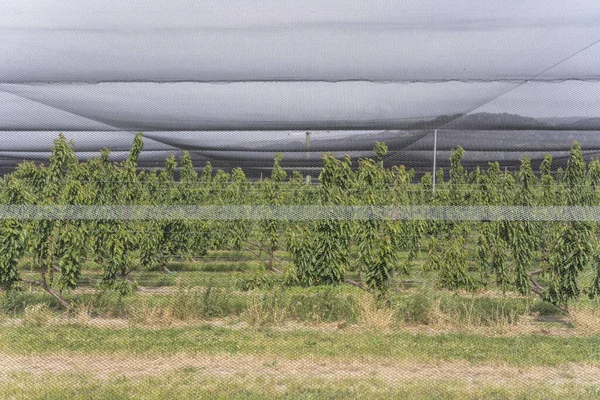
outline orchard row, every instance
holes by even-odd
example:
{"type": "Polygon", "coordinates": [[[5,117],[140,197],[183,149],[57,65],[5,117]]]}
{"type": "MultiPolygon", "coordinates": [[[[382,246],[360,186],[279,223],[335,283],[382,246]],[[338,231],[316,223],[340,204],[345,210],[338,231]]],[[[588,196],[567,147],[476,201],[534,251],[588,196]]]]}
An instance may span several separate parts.
{"type": "MultiPolygon", "coordinates": [[[[166,271],[171,257],[205,255],[212,250],[242,250],[252,253],[264,267],[264,273],[242,285],[246,289],[268,283],[273,277],[288,285],[322,285],[353,284],[384,300],[397,275],[412,273],[414,260],[421,254],[427,254],[423,268],[437,271],[439,286],[454,289],[476,290],[493,285],[503,291],[516,290],[524,295],[534,293],[553,303],[564,307],[583,293],[593,298],[600,293],[600,250],[597,225],[592,222],[491,221],[377,220],[202,220],[155,220],[31,220],[7,219],[0,221],[0,283],[5,290],[17,290],[25,283],[41,286],[66,308],[71,306],[62,294],[77,287],[86,260],[94,260],[103,267],[102,286],[126,294],[135,290],[136,282],[128,278],[132,271],[159,267],[166,271]],[[31,257],[38,273],[36,280],[24,279],[19,268],[24,257],[31,257]],[[594,269],[595,275],[592,284],[581,288],[580,275],[585,269],[594,269]],[[277,258],[285,250],[291,263],[277,258]],[[350,272],[359,278],[349,279],[350,272]]],[[[574,142],[566,170],[553,178],[551,156],[545,156],[537,178],[528,159],[523,157],[519,172],[503,173],[498,163],[490,163],[486,170],[478,169],[468,172],[462,167],[463,148],[452,151],[448,180],[441,169],[437,172],[435,191],[432,174],[425,174],[419,181],[401,165],[385,169],[382,162],[388,148],[380,142],[374,147],[375,159],[360,159],[356,166],[348,156],[338,160],[328,153],[323,155],[323,165],[317,186],[308,184],[300,173],[287,174],[280,166],[281,156],[275,158],[271,176],[261,181],[249,181],[241,169],[214,172],[208,163],[198,175],[188,153],[184,153],[178,163],[174,156],[167,158],[164,168],[150,171],[139,170],[137,161],[143,146],[142,134],[137,134],[128,158],[122,163],[111,162],[107,149],[99,157],[82,163],[77,160],[71,144],[61,135],[56,141],[47,166],[24,162],[0,181],[0,204],[22,205],[317,205],[321,206],[444,205],[599,206],[600,161],[595,160],[586,165],[579,144],[574,142]]]]}

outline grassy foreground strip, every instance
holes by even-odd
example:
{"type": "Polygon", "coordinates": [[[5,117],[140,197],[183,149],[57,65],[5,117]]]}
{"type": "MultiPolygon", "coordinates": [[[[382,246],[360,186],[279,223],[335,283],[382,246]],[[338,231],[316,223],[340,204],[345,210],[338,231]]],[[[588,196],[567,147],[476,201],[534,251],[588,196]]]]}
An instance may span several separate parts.
{"type": "Polygon", "coordinates": [[[432,380],[407,382],[396,387],[374,379],[349,379],[327,380],[322,379],[300,380],[292,378],[262,377],[227,377],[223,378],[205,377],[200,372],[189,369],[183,369],[177,372],[164,375],[135,378],[122,377],[102,378],[78,374],[46,374],[37,376],[30,373],[17,373],[0,380],[0,397],[6,398],[81,399],[164,399],[169,398],[190,399],[349,399],[533,399],[565,398],[572,399],[597,399],[600,394],[599,387],[587,385],[542,383],[538,384],[504,385],[496,384],[470,385],[460,381],[432,380]]]}
{"type": "Polygon", "coordinates": [[[367,360],[372,359],[421,362],[462,361],[474,363],[500,363],[515,366],[554,366],[566,363],[580,363],[595,364],[600,362],[600,336],[584,337],[553,337],[537,335],[526,335],[514,337],[491,337],[467,334],[452,334],[432,335],[401,333],[354,333],[346,332],[332,333],[309,331],[286,332],[266,330],[240,330],[203,325],[198,327],[185,327],[158,329],[129,328],[113,329],[73,325],[30,327],[23,326],[0,327],[0,352],[8,355],[65,354],[157,356],[231,354],[236,355],[275,355],[292,359],[304,357],[322,357],[341,360],[367,360]]]}

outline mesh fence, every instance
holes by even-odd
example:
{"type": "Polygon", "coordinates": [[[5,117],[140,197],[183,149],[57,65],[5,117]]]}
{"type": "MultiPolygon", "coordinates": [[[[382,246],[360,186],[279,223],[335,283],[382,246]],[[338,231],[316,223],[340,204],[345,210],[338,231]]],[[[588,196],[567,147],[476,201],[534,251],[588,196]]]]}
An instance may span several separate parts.
{"type": "Polygon", "coordinates": [[[2,290],[0,333],[4,338],[1,391],[12,397],[131,397],[135,398],[182,397],[296,397],[300,398],[359,397],[426,397],[432,392],[449,397],[503,397],[535,395],[594,397],[598,373],[596,346],[600,319],[596,297],[600,292],[598,221],[600,217],[599,162],[588,158],[579,143],[571,145],[561,171],[546,154],[534,172],[532,160],[522,155],[517,169],[509,170],[493,162],[475,169],[462,162],[467,153],[458,148],[450,152],[447,172],[417,174],[403,166],[386,166],[388,150],[378,143],[370,157],[355,163],[348,157],[324,156],[312,179],[305,174],[285,172],[279,155],[261,178],[249,179],[239,167],[219,171],[208,166],[197,172],[189,153],[167,160],[162,168],[149,172],[135,164],[136,142],[124,161],[112,162],[106,153],[92,160],[78,160],[70,144],[61,136],[44,166],[23,162],[0,181],[0,274],[2,290]]]}
{"type": "Polygon", "coordinates": [[[81,206],[74,205],[40,206],[0,205],[0,219],[9,220],[126,220],[191,221],[251,220],[253,221],[278,220],[284,221],[331,220],[436,221],[580,221],[597,222],[600,218],[600,207],[584,206],[445,206],[268,206],[253,206],[249,205],[231,206],[81,206]]]}
{"type": "Polygon", "coordinates": [[[600,399],[600,74],[600,10],[593,0],[529,2],[328,1],[132,2],[23,2],[3,1],[0,18],[0,398],[87,399],[243,398],[322,399],[504,398],[511,399],[600,399]]]}

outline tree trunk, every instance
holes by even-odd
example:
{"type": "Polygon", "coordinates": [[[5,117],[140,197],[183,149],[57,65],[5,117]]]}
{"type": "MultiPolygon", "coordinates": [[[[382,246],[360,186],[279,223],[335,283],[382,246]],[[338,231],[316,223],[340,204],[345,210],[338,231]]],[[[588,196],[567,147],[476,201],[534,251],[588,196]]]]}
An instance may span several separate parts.
{"type": "Polygon", "coordinates": [[[66,310],[71,309],[71,305],[68,301],[64,299],[49,286],[46,279],[46,272],[40,274],[42,279],[41,282],[24,279],[20,279],[20,281],[42,287],[46,291],[59,302],[60,306],[66,310]]]}
{"type": "Polygon", "coordinates": [[[167,263],[165,262],[163,262],[161,268],[162,266],[162,271],[166,273],[171,273],[171,272],[167,267],[167,263]]]}

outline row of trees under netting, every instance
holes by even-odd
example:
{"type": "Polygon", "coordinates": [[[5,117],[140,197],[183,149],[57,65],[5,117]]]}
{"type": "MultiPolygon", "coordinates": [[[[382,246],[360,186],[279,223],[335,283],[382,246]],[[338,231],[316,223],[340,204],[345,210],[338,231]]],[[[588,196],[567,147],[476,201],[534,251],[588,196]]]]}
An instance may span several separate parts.
{"type": "MultiPolygon", "coordinates": [[[[65,309],[70,306],[63,293],[76,288],[82,277],[84,263],[92,259],[102,267],[101,287],[127,294],[134,291],[137,284],[131,277],[132,271],[157,268],[167,271],[170,259],[202,257],[212,250],[249,251],[263,267],[255,277],[238,282],[241,290],[276,283],[288,285],[323,285],[352,284],[385,299],[396,278],[414,271],[414,260],[425,258],[422,268],[437,272],[440,287],[473,291],[496,285],[503,292],[514,289],[523,295],[533,294],[562,307],[583,294],[594,297],[600,293],[600,247],[597,224],[588,221],[566,222],[494,220],[486,221],[462,221],[381,219],[347,220],[330,218],[316,220],[246,219],[233,220],[153,219],[8,219],[0,221],[0,283],[5,290],[19,290],[26,284],[39,286],[56,298],[65,309]],[[25,257],[32,260],[38,279],[25,279],[19,269],[25,257]],[[595,270],[591,285],[580,286],[580,276],[585,269],[595,270]]],[[[107,149],[99,157],[79,163],[71,145],[62,135],[56,140],[48,163],[44,166],[25,161],[0,181],[0,205],[236,205],[445,205],[594,206],[600,204],[600,161],[584,162],[579,144],[574,142],[566,170],[555,178],[551,173],[551,156],[545,156],[537,178],[528,159],[523,157],[519,172],[504,173],[496,161],[486,168],[467,172],[461,164],[463,149],[459,147],[452,152],[448,179],[442,170],[437,171],[435,191],[431,173],[416,181],[413,173],[400,166],[385,169],[382,161],[388,149],[378,142],[374,150],[377,159],[361,159],[356,166],[348,156],[340,160],[325,153],[318,185],[309,185],[298,171],[289,176],[279,165],[282,156],[276,156],[270,178],[249,182],[241,168],[214,172],[208,163],[198,175],[187,152],[178,160],[170,156],[161,170],[138,170],[137,160],[143,147],[142,134],[137,134],[126,162],[112,163],[107,149]]]]}

